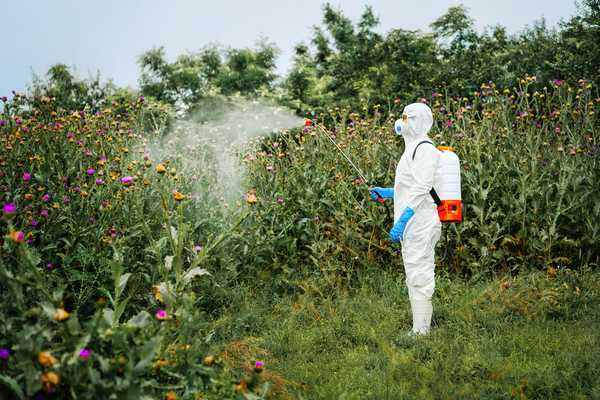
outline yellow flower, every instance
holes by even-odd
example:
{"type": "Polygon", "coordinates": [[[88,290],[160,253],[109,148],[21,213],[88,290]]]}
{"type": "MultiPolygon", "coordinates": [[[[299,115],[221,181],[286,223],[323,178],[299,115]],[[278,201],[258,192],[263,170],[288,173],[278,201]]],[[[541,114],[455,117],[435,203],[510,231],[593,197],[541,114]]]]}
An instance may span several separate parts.
{"type": "Polygon", "coordinates": [[[214,362],[215,361],[214,356],[210,355],[208,356],[206,356],[203,360],[203,364],[207,366],[211,366],[214,362]]]}
{"type": "Polygon", "coordinates": [[[246,200],[248,204],[253,204],[257,203],[257,198],[256,194],[252,193],[248,193],[246,196],[246,200]]]}
{"type": "Polygon", "coordinates": [[[153,368],[155,369],[159,369],[164,366],[168,365],[168,361],[164,358],[158,358],[153,364],[153,368]]]}
{"type": "Polygon", "coordinates": [[[60,379],[59,375],[54,372],[45,372],[41,377],[41,381],[43,388],[48,392],[55,388],[54,387],[60,383],[60,379]]]}
{"type": "Polygon", "coordinates": [[[156,172],[160,174],[162,174],[166,172],[166,168],[164,164],[160,163],[156,166],[156,172]]]}
{"type": "Polygon", "coordinates": [[[57,321],[63,321],[69,318],[70,314],[65,310],[61,308],[57,309],[54,315],[54,319],[57,321]]]}
{"type": "Polygon", "coordinates": [[[179,201],[178,202],[183,200],[187,197],[185,195],[178,191],[176,191],[173,193],[175,201],[179,201]]]}
{"type": "Polygon", "coordinates": [[[154,285],[152,288],[152,292],[155,299],[160,302],[162,303],[163,302],[162,295],[160,289],[161,288],[157,285],[154,285]]]}
{"type": "Polygon", "coordinates": [[[44,367],[49,368],[53,366],[57,361],[55,357],[53,357],[51,353],[47,351],[43,351],[38,354],[38,362],[44,367]]]}

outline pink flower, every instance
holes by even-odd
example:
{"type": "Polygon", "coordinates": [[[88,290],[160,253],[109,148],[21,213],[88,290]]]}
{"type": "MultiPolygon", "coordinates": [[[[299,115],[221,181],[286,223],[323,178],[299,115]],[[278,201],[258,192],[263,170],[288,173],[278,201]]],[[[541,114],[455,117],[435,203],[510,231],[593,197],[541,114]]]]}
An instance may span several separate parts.
{"type": "Polygon", "coordinates": [[[4,215],[11,215],[15,213],[17,209],[16,205],[13,203],[7,203],[3,205],[2,211],[4,215]]]}
{"type": "Polygon", "coordinates": [[[264,370],[265,363],[263,361],[259,360],[258,359],[255,363],[255,364],[254,368],[256,372],[262,372],[263,368],[264,370]]]}
{"type": "Polygon", "coordinates": [[[96,171],[92,168],[88,168],[90,169],[87,169],[86,174],[90,176],[95,174],[96,171]]]}
{"type": "Polygon", "coordinates": [[[40,215],[45,218],[47,218],[49,214],[47,208],[43,208],[40,212],[40,215]]]}
{"type": "Polygon", "coordinates": [[[45,202],[47,202],[51,199],[50,198],[49,194],[44,194],[42,197],[42,201],[45,202]]]}
{"type": "Polygon", "coordinates": [[[84,348],[79,351],[79,358],[86,360],[90,357],[91,353],[91,350],[86,348],[84,348]]]}
{"type": "Polygon", "coordinates": [[[104,180],[99,178],[95,180],[96,185],[98,185],[99,186],[104,185],[105,182],[103,181],[104,180]]]}
{"type": "Polygon", "coordinates": [[[9,235],[10,238],[15,242],[20,243],[24,241],[25,236],[23,231],[12,231],[9,235]]]}
{"type": "Polygon", "coordinates": [[[27,181],[26,182],[31,180],[31,174],[28,172],[24,172],[22,176],[23,181],[27,181]]]}
{"type": "Polygon", "coordinates": [[[155,317],[159,320],[162,321],[167,319],[168,315],[166,311],[164,309],[160,309],[155,313],[155,317]]]}
{"type": "Polygon", "coordinates": [[[133,184],[134,178],[131,176],[126,176],[122,178],[121,179],[121,183],[125,186],[131,186],[129,185],[133,184]]]}

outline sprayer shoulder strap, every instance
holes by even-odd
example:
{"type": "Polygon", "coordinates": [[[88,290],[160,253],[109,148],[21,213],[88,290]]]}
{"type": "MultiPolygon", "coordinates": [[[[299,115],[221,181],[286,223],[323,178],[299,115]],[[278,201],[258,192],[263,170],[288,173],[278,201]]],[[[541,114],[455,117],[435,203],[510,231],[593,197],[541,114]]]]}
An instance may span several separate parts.
{"type": "MultiPolygon", "coordinates": [[[[438,194],[437,193],[434,188],[431,188],[430,193],[431,196],[438,207],[442,205],[441,199],[440,199],[438,194]]],[[[432,142],[427,140],[423,140],[416,145],[414,151],[413,150],[412,160],[414,160],[416,153],[418,147],[422,144],[428,143],[432,145],[434,144],[432,142]]]]}
{"type": "Polygon", "coordinates": [[[414,160],[416,153],[416,152],[418,148],[421,144],[429,143],[429,144],[433,145],[432,141],[424,140],[420,142],[415,146],[414,152],[413,150],[412,160],[414,160]]]}

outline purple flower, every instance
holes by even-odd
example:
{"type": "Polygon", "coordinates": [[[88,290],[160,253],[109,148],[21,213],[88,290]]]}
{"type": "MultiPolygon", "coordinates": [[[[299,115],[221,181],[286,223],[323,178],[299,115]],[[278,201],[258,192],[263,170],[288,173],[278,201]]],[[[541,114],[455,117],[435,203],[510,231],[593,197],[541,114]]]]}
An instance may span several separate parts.
{"type": "Polygon", "coordinates": [[[277,202],[279,204],[283,204],[284,202],[284,201],[283,197],[277,197],[276,203],[277,202]]]}
{"type": "Polygon", "coordinates": [[[5,360],[6,360],[9,358],[10,354],[10,350],[6,348],[0,348],[0,359],[5,360]]]}
{"type": "Polygon", "coordinates": [[[91,353],[91,350],[86,348],[84,348],[79,351],[79,358],[86,360],[90,357],[91,353]]]}
{"type": "Polygon", "coordinates": [[[4,215],[11,215],[15,213],[17,209],[16,205],[13,203],[7,203],[3,205],[2,211],[4,215]]]}
{"type": "Polygon", "coordinates": [[[203,248],[201,245],[197,245],[195,246],[194,247],[194,251],[195,253],[199,253],[203,248]]]}
{"type": "Polygon", "coordinates": [[[103,179],[102,179],[99,178],[95,180],[95,184],[98,186],[104,185],[104,183],[105,183],[103,179]]]}
{"type": "Polygon", "coordinates": [[[43,208],[40,212],[40,215],[45,218],[47,218],[49,214],[47,208],[43,208]]]}
{"type": "Polygon", "coordinates": [[[265,363],[263,361],[259,360],[258,359],[255,363],[254,370],[255,368],[255,372],[260,373],[264,369],[265,363]]]}
{"type": "Polygon", "coordinates": [[[145,97],[144,96],[140,96],[138,100],[139,100],[139,102],[143,103],[145,101],[145,97]]]}
{"type": "Polygon", "coordinates": [[[63,204],[65,204],[65,205],[70,203],[70,199],[69,197],[65,195],[64,197],[63,195],[63,204]]]}
{"type": "Polygon", "coordinates": [[[7,102],[8,100],[9,99],[5,96],[1,96],[3,97],[0,97],[0,100],[4,102],[7,102]]]}
{"type": "Polygon", "coordinates": [[[86,174],[90,176],[95,174],[96,171],[92,168],[88,168],[90,169],[87,169],[86,174]]]}
{"type": "Polygon", "coordinates": [[[133,182],[134,178],[131,176],[126,176],[122,178],[121,179],[121,183],[126,186],[133,184],[133,182]]]}
{"type": "Polygon", "coordinates": [[[42,201],[44,202],[48,202],[50,199],[50,195],[46,193],[46,195],[45,193],[42,197],[42,201]]]}
{"type": "Polygon", "coordinates": [[[6,124],[6,120],[2,119],[0,119],[0,127],[5,126],[6,124]]]}
{"type": "Polygon", "coordinates": [[[22,176],[23,181],[27,181],[26,182],[31,180],[31,174],[28,172],[24,172],[22,175],[22,176]]]}
{"type": "Polygon", "coordinates": [[[48,270],[50,270],[54,269],[54,265],[50,262],[48,262],[46,266],[48,270]]]}
{"type": "Polygon", "coordinates": [[[30,223],[32,227],[37,227],[39,225],[39,221],[35,220],[36,219],[31,219],[30,223]]]}
{"type": "Polygon", "coordinates": [[[563,81],[559,79],[555,79],[551,81],[552,84],[556,86],[561,86],[563,83],[563,81]]]}

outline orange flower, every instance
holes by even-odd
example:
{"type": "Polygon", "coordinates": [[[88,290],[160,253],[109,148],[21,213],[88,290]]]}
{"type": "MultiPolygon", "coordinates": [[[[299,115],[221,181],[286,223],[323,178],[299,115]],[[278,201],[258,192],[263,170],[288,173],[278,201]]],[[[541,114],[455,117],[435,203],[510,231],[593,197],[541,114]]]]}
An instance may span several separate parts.
{"type": "Polygon", "coordinates": [[[208,356],[206,356],[203,360],[203,364],[207,366],[211,366],[214,362],[215,361],[214,356],[210,355],[208,356]]]}
{"type": "Polygon", "coordinates": [[[160,163],[156,166],[156,172],[160,174],[162,174],[166,172],[166,168],[164,164],[160,163]]]}
{"type": "Polygon", "coordinates": [[[29,201],[33,200],[33,194],[29,193],[28,193],[24,195],[24,198],[29,201]]]}
{"type": "Polygon", "coordinates": [[[166,400],[176,400],[177,398],[176,393],[172,391],[170,391],[166,394],[165,399],[166,400]]]}
{"type": "Polygon", "coordinates": [[[70,314],[65,310],[61,308],[57,309],[54,315],[54,319],[57,321],[63,321],[69,318],[70,314]]]}
{"type": "Polygon", "coordinates": [[[54,387],[60,383],[60,379],[59,375],[54,372],[45,372],[41,377],[42,387],[48,392],[55,388],[54,387]]]}
{"type": "Polygon", "coordinates": [[[24,232],[11,230],[8,236],[9,236],[10,239],[17,243],[21,243],[24,241],[25,237],[24,232]]]}
{"type": "Polygon", "coordinates": [[[178,202],[183,200],[187,197],[185,195],[178,191],[174,191],[174,193],[173,193],[175,201],[179,201],[178,202]]]}
{"type": "Polygon", "coordinates": [[[57,361],[55,357],[53,357],[51,353],[47,351],[43,351],[38,354],[38,362],[44,367],[49,368],[53,366],[57,361]]]}

